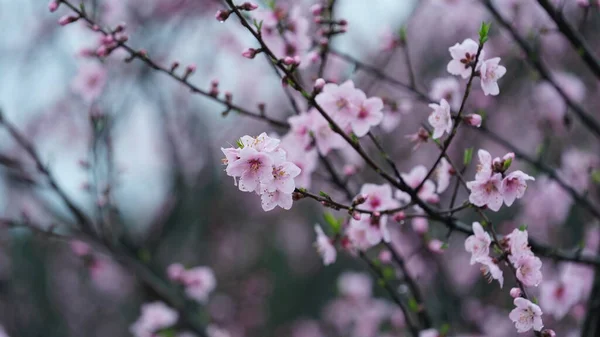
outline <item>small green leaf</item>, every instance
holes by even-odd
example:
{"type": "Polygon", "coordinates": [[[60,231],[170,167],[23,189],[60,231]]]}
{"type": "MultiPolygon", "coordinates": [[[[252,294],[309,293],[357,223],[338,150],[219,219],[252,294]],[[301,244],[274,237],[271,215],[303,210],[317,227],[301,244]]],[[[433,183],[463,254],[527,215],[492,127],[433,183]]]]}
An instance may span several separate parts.
{"type": "Polygon", "coordinates": [[[244,147],[244,145],[241,139],[238,139],[236,142],[236,146],[237,144],[238,148],[243,149],[244,147]]]}
{"type": "Polygon", "coordinates": [[[449,246],[447,242],[444,242],[441,247],[442,250],[445,250],[449,248],[449,246]]]}
{"type": "Polygon", "coordinates": [[[463,164],[466,166],[470,164],[472,160],[473,152],[473,148],[467,148],[464,153],[463,160],[463,164]]]}
{"type": "Polygon", "coordinates": [[[351,133],[351,139],[354,143],[358,143],[359,142],[359,138],[353,133],[351,133]]]}
{"type": "Polygon", "coordinates": [[[319,195],[327,199],[331,200],[331,198],[326,192],[320,191],[319,190],[319,195]]]}
{"type": "Polygon", "coordinates": [[[512,163],[512,157],[510,157],[504,161],[503,164],[503,171],[507,171],[510,167],[512,163]]]}
{"type": "Polygon", "coordinates": [[[386,280],[393,280],[395,276],[395,273],[394,268],[390,267],[391,266],[387,266],[382,269],[383,278],[386,280]]]}
{"type": "Polygon", "coordinates": [[[415,312],[419,312],[419,305],[417,301],[413,298],[411,297],[408,302],[409,308],[411,311],[415,312]]]}
{"type": "Polygon", "coordinates": [[[140,249],[138,252],[138,256],[141,261],[145,263],[149,263],[151,260],[151,254],[149,250],[145,249],[140,249]]]}
{"type": "Polygon", "coordinates": [[[479,33],[479,40],[480,44],[484,44],[488,39],[489,32],[491,25],[491,23],[487,23],[483,22],[482,23],[479,33]]]}
{"type": "Polygon", "coordinates": [[[591,175],[592,181],[596,184],[600,184],[600,169],[595,169],[597,170],[592,171],[591,175]]]}
{"type": "Polygon", "coordinates": [[[439,330],[439,334],[441,335],[445,335],[449,332],[450,328],[450,325],[448,323],[444,323],[440,328],[439,330]]]}
{"type": "Polygon", "coordinates": [[[519,228],[520,231],[525,231],[527,230],[527,226],[526,224],[522,224],[519,228]]]}
{"type": "Polygon", "coordinates": [[[538,300],[536,296],[533,296],[531,301],[535,304],[539,304],[538,300]]]}
{"type": "Polygon", "coordinates": [[[341,222],[338,221],[333,214],[329,212],[325,212],[323,215],[325,221],[329,226],[334,234],[336,234],[336,235],[340,232],[341,228],[341,222]]]}
{"type": "Polygon", "coordinates": [[[406,26],[402,26],[399,31],[399,36],[400,40],[402,43],[406,43],[407,35],[407,30],[406,26]]]}

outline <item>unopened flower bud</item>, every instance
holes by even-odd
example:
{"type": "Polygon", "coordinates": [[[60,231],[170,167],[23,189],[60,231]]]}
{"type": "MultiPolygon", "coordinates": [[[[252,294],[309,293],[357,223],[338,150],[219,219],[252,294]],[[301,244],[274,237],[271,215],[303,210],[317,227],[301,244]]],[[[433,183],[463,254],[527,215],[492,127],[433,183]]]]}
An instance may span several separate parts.
{"type": "Polygon", "coordinates": [[[352,218],[355,220],[359,221],[361,219],[361,215],[360,213],[355,211],[355,212],[352,213],[352,218]]]}
{"type": "Polygon", "coordinates": [[[310,9],[311,13],[315,16],[321,15],[323,11],[323,6],[320,4],[314,4],[314,5],[310,7],[310,9]]]}
{"type": "Polygon", "coordinates": [[[402,211],[398,212],[393,215],[393,220],[397,222],[399,222],[403,221],[406,217],[405,213],[402,211]]]}
{"type": "Polygon", "coordinates": [[[353,205],[358,205],[362,204],[367,201],[368,196],[369,195],[364,193],[359,195],[358,195],[353,202],[353,205]]]}
{"type": "Polygon", "coordinates": [[[435,253],[440,254],[444,252],[443,246],[444,248],[444,244],[442,241],[435,239],[432,240],[430,240],[427,246],[430,251],[435,253]]]}
{"type": "Polygon", "coordinates": [[[58,22],[60,25],[64,26],[77,21],[79,20],[79,18],[78,16],[66,15],[62,17],[61,17],[58,22]]]}
{"type": "Polygon", "coordinates": [[[48,5],[48,8],[50,12],[54,12],[58,9],[59,5],[59,1],[55,0],[51,0],[48,5]]]}
{"type": "Polygon", "coordinates": [[[382,250],[379,254],[379,260],[383,263],[390,263],[392,259],[392,255],[390,251],[388,250],[382,250]]]}
{"type": "Polygon", "coordinates": [[[549,329],[545,329],[541,332],[541,336],[544,337],[556,337],[556,334],[554,330],[549,329]]]}
{"type": "Polygon", "coordinates": [[[248,48],[242,52],[242,56],[249,59],[253,59],[259,51],[259,50],[252,48],[248,48]]]}
{"type": "Polygon", "coordinates": [[[219,22],[223,22],[227,20],[231,13],[231,11],[227,10],[218,10],[216,14],[215,13],[215,17],[219,22]]]}
{"type": "Polygon", "coordinates": [[[481,115],[477,114],[470,114],[464,117],[464,119],[465,123],[471,126],[478,127],[482,126],[481,125],[482,119],[481,115]]]}
{"type": "Polygon", "coordinates": [[[513,287],[510,291],[510,296],[514,298],[521,296],[521,292],[520,288],[516,287],[513,287]]]}
{"type": "Polygon", "coordinates": [[[258,5],[254,3],[250,2],[246,2],[241,5],[237,7],[241,10],[250,11],[254,10],[258,8],[258,5]]]}
{"type": "Polygon", "coordinates": [[[314,90],[317,92],[320,92],[323,88],[326,83],[324,79],[322,78],[318,78],[315,82],[314,86],[314,90]]]}

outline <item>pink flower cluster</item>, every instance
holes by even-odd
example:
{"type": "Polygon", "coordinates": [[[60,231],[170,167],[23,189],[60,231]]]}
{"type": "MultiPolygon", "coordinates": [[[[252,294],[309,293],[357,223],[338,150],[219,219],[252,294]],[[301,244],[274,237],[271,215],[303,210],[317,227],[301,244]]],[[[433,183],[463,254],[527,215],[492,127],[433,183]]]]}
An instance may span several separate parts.
{"type": "Polygon", "coordinates": [[[176,311],[169,307],[164,302],[153,302],[149,303],[143,304],[141,310],[141,314],[137,321],[130,326],[130,332],[136,337],[153,337],[157,336],[157,332],[172,326],[177,322],[179,315],[176,311]]]}
{"type": "Polygon", "coordinates": [[[293,204],[292,195],[295,189],[295,178],[301,173],[301,169],[293,163],[287,160],[287,152],[280,146],[280,140],[270,137],[264,132],[257,137],[245,136],[238,141],[238,147],[221,148],[226,158],[222,161],[227,165],[226,170],[227,175],[233,177],[240,190],[246,192],[255,192],[261,196],[263,210],[269,211],[278,206],[289,210],[293,204]],[[235,179],[239,178],[239,182],[235,179]]]}
{"type": "MultiPolygon", "coordinates": [[[[447,70],[450,74],[460,76],[464,79],[469,78],[472,73],[474,64],[476,60],[478,51],[480,47],[478,43],[471,39],[465,39],[461,44],[457,43],[448,49],[453,59],[447,64],[447,70]]],[[[485,95],[492,95],[494,96],[499,94],[499,88],[497,81],[506,74],[506,67],[499,65],[500,59],[499,57],[489,59],[485,59],[485,51],[481,50],[475,69],[480,78],[481,87],[485,95]]]]}
{"type": "Polygon", "coordinates": [[[373,97],[367,98],[365,93],[361,90],[354,87],[354,83],[349,80],[340,85],[333,83],[329,83],[324,85],[322,92],[315,97],[316,101],[325,111],[344,131],[348,132],[352,131],[356,136],[361,137],[367,134],[371,127],[379,125],[383,119],[383,101],[378,97],[373,97]]]}
{"type": "MultiPolygon", "coordinates": [[[[524,286],[538,286],[541,282],[543,277],[541,271],[542,263],[540,259],[534,255],[528,243],[528,232],[525,230],[515,229],[500,243],[502,250],[507,253],[507,263],[511,263],[516,274],[518,281],[524,286]]],[[[477,262],[482,264],[482,271],[490,280],[495,279],[499,282],[502,288],[503,282],[503,271],[499,268],[497,260],[489,256],[489,248],[492,243],[491,237],[483,228],[480,223],[474,221],[473,226],[474,234],[468,237],[465,242],[465,248],[467,252],[471,253],[471,265],[477,262]]],[[[511,290],[511,296],[516,297],[514,303],[517,307],[510,313],[509,318],[514,321],[518,332],[525,332],[533,329],[539,332],[543,326],[541,318],[542,312],[537,305],[524,298],[520,297],[522,294],[519,288],[515,288],[511,290]]]]}
{"type": "Polygon", "coordinates": [[[169,265],[167,272],[169,279],[183,286],[187,296],[201,303],[206,303],[210,294],[213,292],[216,287],[216,279],[211,268],[205,267],[196,267],[189,269],[185,269],[183,265],[177,263],[169,265]]]}
{"type": "Polygon", "coordinates": [[[527,181],[536,179],[519,170],[506,174],[506,172],[510,166],[514,157],[514,153],[508,153],[501,159],[497,157],[492,159],[490,153],[482,149],[478,151],[479,162],[476,175],[474,181],[467,182],[467,187],[471,192],[468,200],[473,204],[480,207],[487,206],[490,210],[497,211],[500,209],[503,203],[510,207],[516,199],[522,198],[527,188],[527,181]]]}

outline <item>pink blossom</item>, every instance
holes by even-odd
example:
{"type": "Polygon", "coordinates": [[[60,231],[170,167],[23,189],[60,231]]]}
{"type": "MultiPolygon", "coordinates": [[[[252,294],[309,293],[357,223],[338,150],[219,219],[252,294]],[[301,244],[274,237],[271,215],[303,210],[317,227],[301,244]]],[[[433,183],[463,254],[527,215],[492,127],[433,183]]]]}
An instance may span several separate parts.
{"type": "Polygon", "coordinates": [[[322,257],[324,265],[329,265],[335,262],[337,254],[336,249],[327,235],[325,235],[321,227],[317,223],[314,227],[317,236],[316,240],[315,245],[319,254],[322,257]]]}
{"type": "Polygon", "coordinates": [[[514,229],[510,234],[505,237],[509,240],[509,246],[510,252],[509,259],[514,265],[518,259],[524,256],[528,256],[533,255],[529,246],[528,241],[528,233],[526,230],[514,229]]]}
{"type": "Polygon", "coordinates": [[[353,249],[356,249],[362,251],[366,251],[374,245],[371,242],[373,241],[370,226],[365,226],[361,223],[352,223],[352,221],[346,230],[346,233],[351,244],[353,249]]]}
{"type": "Polygon", "coordinates": [[[470,264],[472,265],[480,260],[488,258],[489,254],[489,247],[491,243],[491,238],[489,234],[485,231],[479,222],[473,222],[472,226],[474,234],[468,237],[465,241],[465,248],[467,252],[471,253],[471,257],[470,264]]]}
{"type": "Polygon", "coordinates": [[[99,97],[102,93],[105,86],[106,78],[106,69],[102,66],[96,63],[87,63],[84,65],[80,66],[78,73],[71,83],[71,89],[78,94],[88,103],[90,103],[99,97]]]}
{"type": "Polygon", "coordinates": [[[444,252],[444,242],[441,241],[437,239],[433,239],[428,242],[427,247],[430,251],[436,253],[440,254],[444,252]]]}
{"type": "Polygon", "coordinates": [[[572,284],[566,283],[561,280],[554,280],[550,281],[545,281],[541,286],[540,305],[544,307],[545,312],[554,316],[557,320],[561,320],[581,298],[581,295],[579,283],[576,282],[572,284]]]}
{"type": "Polygon", "coordinates": [[[433,103],[428,106],[433,109],[433,110],[428,119],[429,124],[434,128],[432,138],[437,139],[441,137],[445,132],[449,134],[452,133],[453,123],[450,111],[450,107],[448,103],[445,99],[442,99],[439,105],[433,103]]]}
{"type": "Polygon", "coordinates": [[[508,206],[511,206],[515,200],[522,198],[527,188],[526,180],[534,180],[536,179],[526,174],[519,170],[512,172],[508,175],[502,180],[501,191],[504,199],[504,203],[508,206]]]}
{"type": "Polygon", "coordinates": [[[460,84],[455,77],[446,77],[444,78],[437,78],[432,82],[431,89],[429,93],[429,97],[434,101],[441,101],[443,98],[447,101],[453,110],[459,110],[462,98],[460,91],[460,84]]]}
{"type": "Polygon", "coordinates": [[[185,293],[191,298],[199,302],[204,303],[208,300],[208,297],[216,287],[216,279],[211,268],[205,267],[196,267],[191,269],[186,270],[181,277],[181,281],[185,287],[185,293]]]}
{"type": "Polygon", "coordinates": [[[501,191],[502,177],[501,173],[495,173],[487,180],[482,181],[478,180],[467,182],[467,187],[471,192],[469,196],[469,201],[473,204],[480,207],[487,206],[490,210],[497,211],[501,208],[503,201],[503,196],[501,191]]]}
{"type": "Polygon", "coordinates": [[[446,158],[442,158],[438,166],[435,171],[435,175],[437,180],[437,184],[436,193],[440,194],[446,190],[450,183],[451,178],[454,170],[446,158]]]}
{"type": "Polygon", "coordinates": [[[130,332],[136,337],[154,337],[156,332],[174,325],[177,321],[179,316],[177,312],[162,302],[154,302],[143,304],[141,308],[141,314],[137,321],[130,326],[130,332]]]}
{"type": "MultiPolygon", "coordinates": [[[[472,75],[472,65],[475,61],[479,47],[478,43],[470,39],[465,39],[461,44],[457,43],[449,49],[452,59],[447,66],[447,71],[453,75],[459,75],[465,79],[472,75]]],[[[479,64],[483,58],[484,60],[484,52],[482,51],[479,58],[479,64]]],[[[480,68],[478,64],[476,69],[480,68]]]]}
{"type": "Polygon", "coordinates": [[[541,271],[542,263],[540,259],[532,255],[523,255],[516,260],[514,264],[516,269],[516,277],[526,286],[538,286],[542,279],[542,275],[541,271]]]}
{"type": "Polygon", "coordinates": [[[285,193],[278,190],[272,192],[265,192],[261,194],[261,204],[264,211],[269,211],[273,209],[278,206],[286,210],[291,209],[293,203],[293,199],[292,194],[285,193]]]}
{"type": "Polygon", "coordinates": [[[480,71],[481,85],[483,91],[485,95],[492,95],[494,96],[499,94],[499,87],[497,83],[498,79],[502,78],[506,72],[506,67],[499,65],[500,59],[499,57],[486,60],[481,63],[480,71]]]}
{"type": "Polygon", "coordinates": [[[383,240],[386,242],[390,242],[390,234],[387,227],[387,216],[375,217],[366,214],[360,214],[359,220],[353,219],[350,220],[349,229],[354,229],[352,236],[349,232],[349,236],[351,240],[360,250],[365,250],[378,244],[383,240]],[[354,237],[355,233],[360,235],[358,237],[354,237]],[[357,242],[354,241],[358,238],[357,242]]]}
{"type": "Polygon", "coordinates": [[[329,122],[315,109],[314,109],[309,112],[311,119],[311,129],[315,138],[316,145],[318,150],[322,155],[326,155],[333,149],[340,149],[347,145],[342,136],[338,134],[332,130],[329,122]]]}
{"type": "Polygon", "coordinates": [[[275,138],[270,137],[264,132],[254,138],[248,135],[241,137],[240,141],[244,147],[248,147],[257,150],[255,151],[270,153],[275,151],[278,147],[281,141],[275,138]]]}
{"type": "Polygon", "coordinates": [[[487,257],[481,258],[476,261],[483,265],[481,267],[481,271],[487,280],[490,284],[494,279],[499,282],[501,289],[503,286],[503,272],[493,260],[489,256],[487,257]]]}
{"type": "MultiPolygon", "coordinates": [[[[231,335],[228,331],[217,326],[213,324],[209,324],[206,328],[206,331],[207,337],[231,337],[231,335]]],[[[189,336],[185,336],[188,337],[195,337],[195,335],[191,335],[189,336]]],[[[185,337],[183,336],[176,336],[179,337],[185,337]]]]}
{"type": "Polygon", "coordinates": [[[413,107],[412,101],[408,99],[402,99],[397,102],[385,103],[390,107],[384,110],[384,116],[382,121],[380,125],[384,132],[390,132],[394,130],[400,123],[403,115],[410,113],[413,107]]]}
{"type": "Polygon", "coordinates": [[[182,264],[178,263],[174,263],[170,265],[169,265],[167,269],[167,274],[169,279],[173,281],[181,281],[184,273],[185,273],[185,268],[182,264]]]}
{"type": "Polygon", "coordinates": [[[414,217],[411,223],[413,229],[415,233],[423,235],[428,232],[429,226],[428,219],[424,217],[414,217]]]}
{"type": "Polygon", "coordinates": [[[364,209],[372,211],[380,211],[395,208],[399,206],[398,202],[393,198],[392,189],[389,184],[384,184],[380,185],[372,184],[367,183],[362,186],[358,196],[366,196],[365,202],[361,205],[364,209]]]}
{"type": "Polygon", "coordinates": [[[527,299],[520,297],[514,299],[514,305],[517,307],[510,312],[509,317],[515,324],[517,332],[521,333],[526,332],[532,329],[536,331],[540,331],[543,327],[542,317],[542,311],[540,307],[527,299]]]}
{"type": "Polygon", "coordinates": [[[86,243],[82,241],[78,240],[71,240],[70,244],[71,248],[71,249],[75,255],[81,257],[87,256],[92,253],[91,252],[91,247],[86,243]]]}
{"type": "Polygon", "coordinates": [[[478,153],[479,164],[477,166],[477,172],[475,178],[478,181],[487,181],[491,177],[493,169],[492,164],[493,160],[491,154],[485,150],[479,148],[478,153]]]}
{"type": "Polygon", "coordinates": [[[281,146],[286,152],[287,156],[287,160],[293,163],[301,170],[299,175],[294,178],[295,185],[298,187],[310,188],[311,184],[311,176],[317,166],[318,154],[316,149],[307,150],[303,147],[299,145],[295,141],[297,138],[288,133],[282,140],[281,146]]]}
{"type": "Polygon", "coordinates": [[[288,161],[283,161],[284,158],[281,158],[279,163],[272,165],[272,171],[273,179],[267,181],[261,185],[261,189],[266,192],[270,192],[279,191],[285,194],[290,194],[295,190],[295,185],[294,178],[298,176],[301,172],[300,168],[293,163],[288,161]]]}
{"type": "Polygon", "coordinates": [[[239,151],[239,155],[240,159],[229,164],[226,169],[227,175],[234,177],[240,177],[239,188],[242,191],[251,192],[256,190],[260,185],[260,183],[270,183],[273,179],[272,171],[273,159],[266,153],[260,152],[250,146],[246,146],[239,151]]]}
{"type": "Polygon", "coordinates": [[[350,119],[350,124],[354,133],[359,137],[366,135],[371,127],[374,126],[379,125],[383,119],[383,115],[382,111],[383,107],[383,102],[380,98],[376,97],[367,98],[361,90],[358,95],[360,101],[356,110],[354,118],[350,119]]]}
{"type": "Polygon", "coordinates": [[[315,100],[334,121],[344,130],[358,113],[360,103],[364,97],[364,93],[354,87],[352,80],[349,80],[340,85],[333,83],[324,84],[323,91],[316,96],[315,100]]]}
{"type": "MultiPolygon", "coordinates": [[[[418,187],[422,182],[426,178],[428,171],[426,167],[422,165],[418,165],[413,168],[409,173],[401,173],[401,176],[406,183],[413,189],[418,187]]],[[[428,179],[423,183],[421,188],[417,192],[418,197],[423,200],[432,203],[436,203],[439,201],[439,197],[436,193],[436,187],[434,182],[428,179]]],[[[396,195],[397,198],[405,202],[410,202],[410,198],[407,193],[400,191],[396,195]]]]}
{"type": "Polygon", "coordinates": [[[368,274],[363,273],[359,272],[344,272],[339,278],[337,284],[340,294],[343,296],[357,300],[367,299],[371,297],[373,284],[371,279],[368,274]]]}

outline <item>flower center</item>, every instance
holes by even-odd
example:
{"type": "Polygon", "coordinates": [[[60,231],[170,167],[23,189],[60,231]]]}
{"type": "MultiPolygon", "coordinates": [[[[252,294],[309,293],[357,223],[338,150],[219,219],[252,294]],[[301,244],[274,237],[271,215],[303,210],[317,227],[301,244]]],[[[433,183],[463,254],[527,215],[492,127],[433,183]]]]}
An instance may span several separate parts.
{"type": "Polygon", "coordinates": [[[252,159],[247,163],[250,165],[250,169],[253,171],[258,171],[260,169],[261,165],[261,161],[257,159],[252,159]]]}

